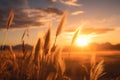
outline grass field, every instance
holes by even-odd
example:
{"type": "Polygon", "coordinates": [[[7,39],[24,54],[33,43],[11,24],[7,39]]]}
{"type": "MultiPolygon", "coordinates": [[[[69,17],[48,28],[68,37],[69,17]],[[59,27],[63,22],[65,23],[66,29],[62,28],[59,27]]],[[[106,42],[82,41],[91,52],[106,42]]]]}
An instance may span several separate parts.
{"type": "MultiPolygon", "coordinates": [[[[56,41],[60,34],[61,34],[63,25],[67,14],[67,12],[66,11],[63,15],[56,31],[55,37],[55,41],[54,41],[51,42],[51,29],[50,24],[48,29],[46,32],[42,37],[38,38],[37,42],[31,50],[27,50],[27,49],[25,46],[25,42],[24,37],[26,33],[26,30],[23,34],[21,39],[22,41],[22,46],[21,50],[17,51],[15,49],[14,51],[12,46],[9,46],[8,50],[1,50],[0,53],[0,80],[120,80],[120,68],[119,70],[120,64],[120,52],[118,51],[84,51],[76,52],[71,50],[71,48],[74,44],[77,39],[80,32],[80,31],[79,27],[75,32],[72,38],[71,45],[71,46],[66,53],[58,46],[60,45],[56,45],[56,41]],[[51,44],[52,42],[54,43],[52,44],[51,44]]],[[[11,24],[14,17],[14,13],[13,9],[10,13],[7,24],[7,32],[9,29],[11,24]]]]}
{"type": "Polygon", "coordinates": [[[120,79],[114,79],[120,77],[120,68],[119,70],[120,66],[120,58],[119,60],[120,56],[120,51],[94,51],[90,52],[72,52],[70,56],[68,55],[70,54],[65,53],[67,54],[66,59],[66,64],[71,66],[67,69],[69,69],[70,69],[71,70],[67,70],[69,71],[67,72],[72,74],[69,75],[73,77],[73,80],[80,80],[80,75],[84,74],[79,72],[81,71],[80,69],[81,65],[85,65],[90,69],[91,54],[96,53],[96,62],[98,63],[102,60],[104,60],[104,70],[105,74],[98,80],[120,80],[120,79]],[[74,71],[74,73],[72,72],[73,70],[74,71]],[[72,71],[71,69],[71,68],[73,69],[72,71]],[[73,75],[75,76],[72,76],[73,75]]]}
{"type": "MultiPolygon", "coordinates": [[[[65,75],[71,79],[72,80],[83,80],[84,75],[86,75],[87,80],[89,80],[89,75],[86,73],[85,68],[86,68],[88,72],[89,72],[89,71],[91,67],[90,64],[91,66],[91,55],[93,52],[96,53],[96,63],[98,63],[102,60],[104,60],[104,75],[103,75],[99,78],[97,79],[100,80],[120,80],[120,68],[119,70],[120,66],[120,51],[99,51],[87,52],[81,51],[83,52],[63,52],[61,56],[63,57],[65,62],[66,68],[65,73],[64,71],[64,75],[65,75]]],[[[2,51],[0,55],[0,66],[2,66],[3,65],[5,61],[9,60],[11,58],[10,56],[10,52],[8,51],[2,51]]],[[[17,60],[17,61],[20,65],[22,63],[20,63],[23,57],[23,53],[19,51],[15,51],[16,56],[17,60]]],[[[1,77],[2,76],[6,75],[7,77],[11,75],[10,74],[8,75],[1,73],[1,77]]],[[[31,67],[30,65],[29,67],[31,67]]]]}

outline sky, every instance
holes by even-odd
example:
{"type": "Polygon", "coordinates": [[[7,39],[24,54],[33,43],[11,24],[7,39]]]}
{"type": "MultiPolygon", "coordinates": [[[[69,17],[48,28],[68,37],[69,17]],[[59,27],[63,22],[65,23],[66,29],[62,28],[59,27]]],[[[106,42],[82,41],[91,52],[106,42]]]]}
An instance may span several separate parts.
{"type": "Polygon", "coordinates": [[[71,38],[76,28],[81,27],[81,34],[86,35],[93,35],[92,40],[92,42],[102,43],[109,42],[113,44],[117,44],[120,43],[120,37],[119,39],[120,29],[120,4],[120,0],[0,0],[0,45],[4,43],[10,45],[20,44],[21,42],[21,38],[25,30],[28,29],[29,36],[25,36],[25,42],[28,44],[35,44],[38,38],[44,35],[46,31],[50,22],[52,25],[53,36],[52,38],[54,39],[55,32],[60,21],[62,13],[63,14],[65,10],[66,12],[67,10],[68,14],[65,25],[64,26],[63,33],[59,36],[58,40],[59,44],[63,44],[62,40],[64,43],[69,44],[71,40],[71,38]],[[15,15],[11,26],[10,27],[8,31],[6,29],[6,23],[11,9],[14,10],[15,15]]]}

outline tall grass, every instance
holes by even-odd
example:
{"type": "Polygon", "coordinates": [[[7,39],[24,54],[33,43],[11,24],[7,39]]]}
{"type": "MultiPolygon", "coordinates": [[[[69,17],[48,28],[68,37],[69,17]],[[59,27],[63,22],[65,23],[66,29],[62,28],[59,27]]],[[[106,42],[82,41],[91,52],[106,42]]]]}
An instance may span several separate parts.
{"type": "MultiPolygon", "coordinates": [[[[22,40],[23,41],[22,43],[23,47],[22,48],[23,58],[20,59],[16,57],[16,53],[13,50],[11,46],[10,47],[9,52],[11,53],[12,57],[11,59],[8,59],[4,61],[0,71],[0,80],[32,80],[59,80],[70,79],[64,75],[65,70],[65,66],[64,61],[62,57],[61,55],[60,57],[61,51],[61,49],[59,48],[55,48],[54,51],[51,51],[51,31],[50,27],[46,33],[45,32],[44,38],[39,38],[32,52],[26,53],[25,52],[25,44],[23,39],[25,35],[26,32],[23,33],[22,40]],[[25,54],[29,53],[28,54],[28,55],[25,54]]],[[[60,23],[56,32],[56,37],[58,37],[61,32],[61,27],[62,29],[65,17],[65,13],[60,23]]],[[[11,10],[8,20],[7,25],[7,29],[9,29],[12,22],[14,16],[14,12],[12,11],[11,10]]]]}
{"type": "MultiPolygon", "coordinates": [[[[51,28],[48,29],[45,34],[43,38],[39,38],[37,41],[36,46],[35,44],[31,52],[27,52],[24,50],[26,50],[24,41],[23,37],[24,38],[26,32],[23,33],[22,40],[23,41],[22,44],[23,45],[22,50],[23,55],[22,58],[18,58],[16,55],[16,54],[12,48],[12,46],[9,47],[9,51],[6,53],[10,53],[10,55],[6,54],[6,56],[12,56],[9,58],[5,58],[5,60],[4,61],[1,57],[0,60],[0,80],[71,80],[70,78],[65,75],[65,73],[66,67],[65,62],[61,55],[62,51],[63,50],[54,44],[56,44],[56,40],[58,36],[59,36],[62,31],[63,25],[64,24],[67,13],[68,12],[65,12],[62,17],[60,23],[57,28],[55,41],[52,47],[51,41],[51,28]],[[52,48],[52,51],[51,49],[52,48]]],[[[102,61],[97,64],[96,65],[95,58],[96,57],[92,57],[91,67],[90,71],[85,65],[82,69],[86,72],[87,76],[85,74],[81,80],[99,80],[99,78],[103,73],[104,69],[103,64],[104,61],[102,61]],[[90,78],[87,78],[88,77],[90,78]]],[[[9,29],[14,17],[14,12],[13,9],[10,13],[7,24],[7,29],[9,29]]],[[[80,30],[78,29],[77,29],[72,39],[71,45],[73,45],[75,41],[79,34],[80,30]]]]}
{"type": "Polygon", "coordinates": [[[56,47],[56,42],[57,38],[60,34],[62,31],[63,25],[64,27],[66,16],[67,18],[68,13],[69,12],[65,11],[62,16],[61,20],[57,28],[56,33],[55,39],[52,49],[52,51],[54,51],[56,47]]]}
{"type": "Polygon", "coordinates": [[[72,46],[74,44],[77,38],[80,33],[80,29],[76,29],[76,30],[73,36],[71,44],[72,46]]]}
{"type": "Polygon", "coordinates": [[[102,61],[104,60],[100,61],[97,65],[91,66],[90,73],[90,80],[98,80],[103,74],[104,76],[104,71],[103,73],[104,69],[103,65],[104,61],[102,61]]]}
{"type": "Polygon", "coordinates": [[[13,21],[14,17],[14,10],[11,10],[9,14],[9,16],[6,24],[7,28],[6,26],[7,30],[10,28],[10,27],[13,21]]]}
{"type": "Polygon", "coordinates": [[[45,36],[44,46],[42,47],[44,47],[44,51],[45,55],[49,54],[51,49],[51,29],[49,28],[45,36]]]}
{"type": "Polygon", "coordinates": [[[10,27],[13,21],[14,17],[14,10],[11,10],[9,14],[9,16],[7,20],[6,26],[6,30],[7,30],[5,33],[5,37],[3,41],[1,49],[2,47],[3,49],[6,42],[7,38],[7,34],[8,30],[10,27]]]}
{"type": "MultiPolygon", "coordinates": [[[[103,71],[104,71],[103,63],[105,62],[103,60],[101,61],[97,64],[96,63],[96,55],[94,54],[92,54],[91,59],[90,65],[91,67],[89,71],[88,68],[86,66],[82,65],[82,69],[84,69],[84,71],[87,75],[88,76],[85,75],[82,80],[88,80],[86,79],[93,80],[98,80],[100,76],[101,77],[104,73],[103,71]]],[[[72,40],[71,45],[72,47],[75,42],[77,38],[80,34],[80,28],[76,29],[76,30],[74,34],[72,40]]]]}

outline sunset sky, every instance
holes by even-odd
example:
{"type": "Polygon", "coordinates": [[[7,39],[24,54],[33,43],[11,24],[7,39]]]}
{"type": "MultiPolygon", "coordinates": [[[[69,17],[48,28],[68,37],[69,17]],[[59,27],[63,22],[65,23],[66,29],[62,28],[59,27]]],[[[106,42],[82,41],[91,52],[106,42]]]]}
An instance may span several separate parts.
{"type": "Polygon", "coordinates": [[[0,0],[0,45],[2,44],[5,38],[6,37],[7,37],[6,44],[10,44],[13,45],[21,43],[21,38],[24,31],[24,30],[28,28],[29,36],[28,38],[26,35],[25,39],[26,43],[31,44],[32,44],[36,43],[37,39],[43,35],[46,31],[50,22],[52,23],[52,27],[53,35],[52,39],[54,39],[55,32],[58,24],[59,24],[61,17],[64,11],[68,11],[68,16],[66,20],[66,24],[64,25],[63,32],[59,37],[58,39],[60,45],[61,44],[65,43],[67,44],[71,42],[72,35],[73,35],[76,28],[81,27],[81,31],[80,34],[82,35],[91,36],[92,42],[102,43],[109,42],[113,44],[115,44],[120,43],[120,37],[119,39],[120,29],[120,0],[0,0]],[[15,16],[12,24],[7,33],[6,29],[6,22],[8,18],[9,13],[12,8],[15,12],[15,16]]]}

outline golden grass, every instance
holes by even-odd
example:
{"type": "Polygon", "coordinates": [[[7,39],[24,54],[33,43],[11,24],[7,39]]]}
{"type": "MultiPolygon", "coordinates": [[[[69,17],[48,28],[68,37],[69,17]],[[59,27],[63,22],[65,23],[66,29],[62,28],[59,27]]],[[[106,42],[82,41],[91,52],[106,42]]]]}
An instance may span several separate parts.
{"type": "Polygon", "coordinates": [[[44,51],[45,55],[49,54],[51,47],[51,29],[49,28],[45,36],[44,46],[42,47],[44,47],[44,51]]]}
{"type": "Polygon", "coordinates": [[[21,40],[22,42],[24,39],[25,35],[29,36],[29,32],[28,29],[29,28],[25,29],[22,35],[21,40]]]}
{"type": "Polygon", "coordinates": [[[35,49],[34,60],[35,64],[38,64],[39,60],[39,57],[42,47],[41,43],[41,39],[38,39],[35,49]]]}
{"type": "Polygon", "coordinates": [[[73,36],[71,44],[72,46],[74,44],[80,32],[80,31],[79,27],[78,30],[77,28],[73,36]]]}
{"type": "Polygon", "coordinates": [[[9,29],[12,23],[14,16],[14,10],[11,10],[9,14],[9,16],[6,24],[7,26],[7,31],[9,29]]]}
{"type": "Polygon", "coordinates": [[[66,12],[68,11],[64,12],[64,15],[63,13],[62,18],[59,24],[56,32],[56,36],[58,36],[61,32],[64,25],[65,21],[66,18],[68,13],[66,12]]]}
{"type": "MultiPolygon", "coordinates": [[[[104,73],[103,74],[104,69],[103,64],[104,61],[102,61],[97,64],[96,63],[96,55],[94,54],[92,54],[91,59],[91,63],[90,61],[91,67],[90,71],[88,70],[86,66],[82,65],[82,69],[84,69],[84,71],[87,75],[88,76],[85,75],[82,80],[88,80],[86,79],[93,80],[98,80],[100,76],[101,77],[104,73]],[[89,77],[89,78],[86,77],[90,76],[89,77]]],[[[80,33],[80,28],[76,29],[76,30],[74,34],[71,42],[71,45],[72,47],[75,42],[77,38],[80,33]]]]}
{"type": "MultiPolygon", "coordinates": [[[[45,34],[45,37],[43,38],[39,38],[35,46],[32,51],[33,52],[29,52],[29,55],[26,55],[25,50],[25,44],[23,39],[25,35],[26,32],[24,32],[22,37],[23,43],[23,49],[22,54],[23,52],[23,57],[20,59],[16,57],[15,53],[10,45],[9,50],[9,54],[10,52],[12,56],[12,60],[9,58],[3,61],[0,58],[0,80],[70,80],[70,78],[66,76],[65,75],[66,66],[64,60],[61,55],[62,51],[62,50],[55,45],[56,40],[58,36],[59,36],[62,31],[63,25],[64,24],[67,13],[66,11],[63,15],[59,25],[58,26],[56,33],[56,38],[53,46],[52,47],[51,40],[51,29],[49,28],[45,34]],[[51,50],[51,47],[55,49],[53,50],[51,50]]],[[[89,80],[98,80],[98,79],[103,73],[104,68],[103,67],[103,62],[105,61],[102,61],[97,64],[95,62],[91,63],[94,64],[91,68],[90,73],[88,73],[88,71],[86,67],[83,69],[86,69],[87,74],[89,74],[90,78],[89,80]]],[[[7,29],[9,29],[14,17],[14,12],[12,9],[11,12],[10,12],[7,24],[7,29]]],[[[72,39],[71,45],[73,45],[78,35],[80,30],[78,29],[77,29],[72,39]]],[[[83,80],[87,80],[87,77],[85,76],[84,75],[83,80]]]]}
{"type": "Polygon", "coordinates": [[[56,46],[56,42],[57,38],[60,34],[62,31],[63,25],[64,27],[65,20],[68,14],[68,13],[69,12],[65,11],[62,16],[61,20],[57,28],[56,33],[55,40],[53,46],[51,50],[54,51],[55,51],[56,46]]]}
{"type": "Polygon", "coordinates": [[[97,64],[98,65],[92,66],[90,73],[90,80],[98,80],[100,76],[101,77],[104,73],[103,71],[104,71],[103,65],[104,61],[103,60],[101,61],[97,64]]]}

